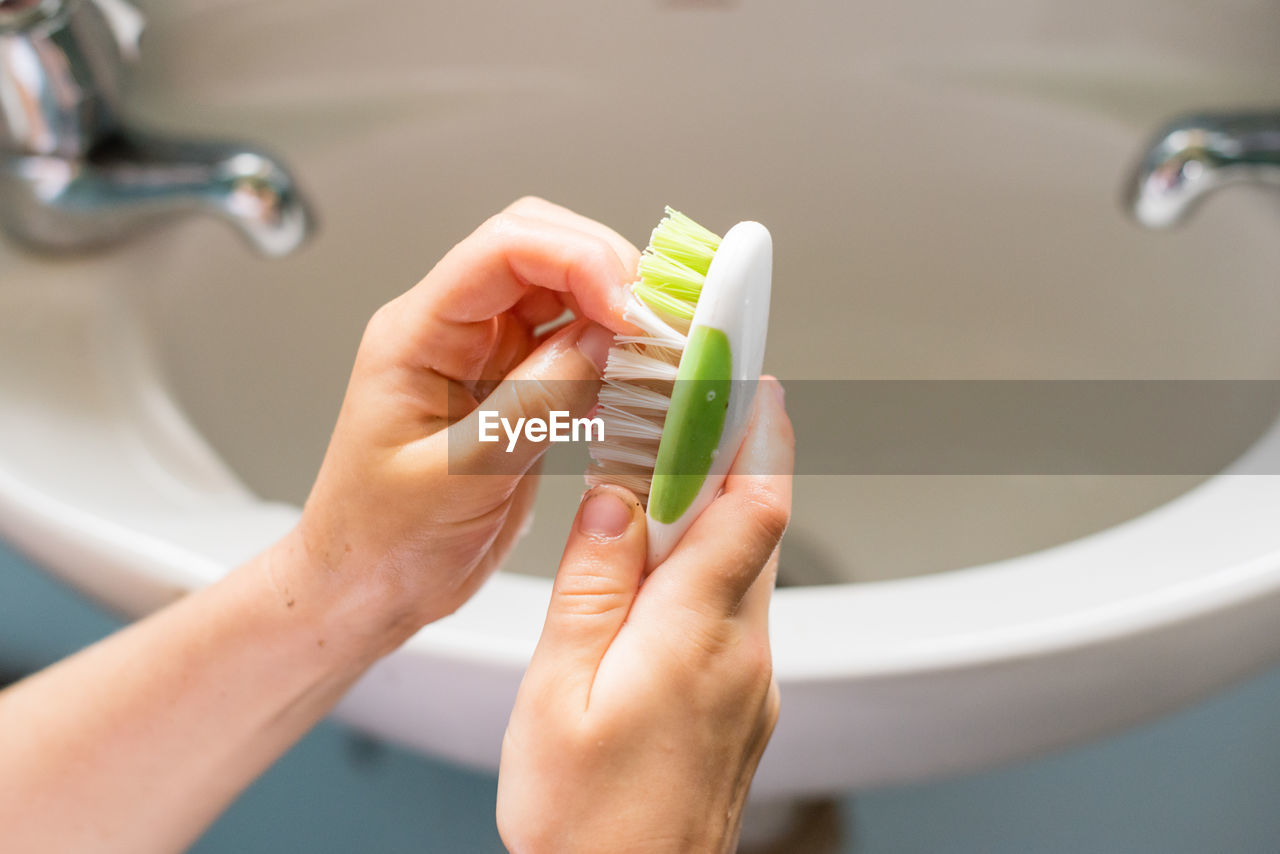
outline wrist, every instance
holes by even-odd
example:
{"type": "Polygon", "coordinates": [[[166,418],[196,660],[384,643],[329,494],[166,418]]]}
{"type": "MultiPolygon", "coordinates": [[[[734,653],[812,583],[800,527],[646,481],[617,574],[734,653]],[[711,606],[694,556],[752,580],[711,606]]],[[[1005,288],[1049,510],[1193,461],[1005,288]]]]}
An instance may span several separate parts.
{"type": "Polygon", "coordinates": [[[276,542],[261,556],[260,569],[278,608],[290,619],[314,634],[317,647],[326,650],[337,659],[365,667],[397,648],[419,627],[399,604],[394,592],[381,583],[381,574],[357,568],[352,560],[332,561],[328,551],[318,552],[300,525],[276,542]]]}

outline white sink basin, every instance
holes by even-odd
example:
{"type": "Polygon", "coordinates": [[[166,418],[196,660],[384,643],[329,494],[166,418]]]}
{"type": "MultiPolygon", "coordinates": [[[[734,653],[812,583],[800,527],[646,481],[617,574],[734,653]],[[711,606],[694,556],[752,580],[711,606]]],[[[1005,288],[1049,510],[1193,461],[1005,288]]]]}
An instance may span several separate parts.
{"type": "MultiPolygon", "coordinates": [[[[512,7],[498,23],[479,10],[392,1],[358,17],[337,1],[244,5],[186,0],[154,8],[135,103],[151,121],[269,141],[298,173],[324,221],[321,236],[297,257],[269,264],[250,256],[219,223],[193,222],[152,235],[109,257],[67,263],[0,252],[0,531],[55,573],[117,609],[136,615],[215,578],[289,528],[319,463],[364,322],[377,306],[409,286],[472,227],[521,193],[540,193],[611,224],[640,244],[666,202],[720,229],[743,217],[767,222],[776,241],[775,302],[767,369],[786,379],[1271,379],[1280,374],[1278,216],[1258,199],[1225,197],[1178,235],[1145,233],[1127,222],[1114,200],[1148,125],[1170,112],[1271,82],[1244,76],[1252,43],[1241,21],[1239,49],[1165,60],[1182,31],[1118,27],[1100,48],[1085,25],[1105,4],[1012,4],[976,21],[939,2],[932,12],[836,4],[618,3],[607,16],[585,1],[512,7]]],[[[759,775],[756,794],[791,794],[954,774],[1088,739],[1199,697],[1280,657],[1280,477],[1232,474],[1201,476],[803,476],[782,571],[799,585],[777,591],[772,626],[784,713],[759,775]]],[[[580,478],[556,475],[546,479],[534,529],[507,568],[458,614],[426,629],[370,673],[339,707],[341,718],[436,755],[494,768],[510,703],[536,636],[580,478]]],[[[1280,470],[1280,432],[1261,437],[1246,470],[1280,470]]]]}

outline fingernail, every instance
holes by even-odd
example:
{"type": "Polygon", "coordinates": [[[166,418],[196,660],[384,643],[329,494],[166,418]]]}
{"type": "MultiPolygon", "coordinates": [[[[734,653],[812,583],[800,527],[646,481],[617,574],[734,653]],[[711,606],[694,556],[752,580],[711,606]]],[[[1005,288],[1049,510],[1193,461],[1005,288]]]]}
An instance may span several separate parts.
{"type": "Polygon", "coordinates": [[[785,390],[780,381],[776,377],[772,378],[771,383],[779,405],[785,407],[785,390]]]}
{"type": "Polygon", "coordinates": [[[598,490],[589,495],[582,509],[579,520],[579,529],[582,533],[607,538],[619,537],[626,529],[631,519],[632,510],[620,497],[606,490],[598,490]]]}
{"type": "Polygon", "coordinates": [[[605,327],[589,321],[579,335],[577,342],[577,347],[596,367],[599,372],[603,373],[607,360],[608,352],[613,342],[613,333],[605,327]]]}

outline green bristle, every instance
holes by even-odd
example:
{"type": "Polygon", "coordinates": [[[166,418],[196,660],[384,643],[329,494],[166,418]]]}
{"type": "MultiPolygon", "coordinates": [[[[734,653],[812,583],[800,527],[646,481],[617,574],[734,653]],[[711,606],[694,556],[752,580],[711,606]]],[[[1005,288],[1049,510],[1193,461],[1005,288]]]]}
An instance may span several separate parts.
{"type": "Polygon", "coordinates": [[[639,280],[632,289],[637,298],[656,311],[687,320],[691,319],[713,257],[720,244],[720,237],[678,212],[667,206],[666,215],[653,232],[649,245],[642,255],[639,268],[639,280]]]}
{"type": "Polygon", "coordinates": [[[688,267],[663,255],[646,253],[641,258],[639,265],[639,275],[642,282],[651,287],[660,289],[672,296],[683,298],[696,303],[705,281],[705,274],[700,274],[688,267]]]}
{"type": "Polygon", "coordinates": [[[638,282],[632,286],[632,290],[636,297],[655,311],[687,320],[692,320],[696,303],[671,296],[657,288],[638,282]]]}
{"type": "Polygon", "coordinates": [[[678,262],[704,276],[708,271],[711,260],[720,244],[720,237],[674,209],[666,207],[666,216],[653,231],[649,247],[656,253],[678,262]]]}

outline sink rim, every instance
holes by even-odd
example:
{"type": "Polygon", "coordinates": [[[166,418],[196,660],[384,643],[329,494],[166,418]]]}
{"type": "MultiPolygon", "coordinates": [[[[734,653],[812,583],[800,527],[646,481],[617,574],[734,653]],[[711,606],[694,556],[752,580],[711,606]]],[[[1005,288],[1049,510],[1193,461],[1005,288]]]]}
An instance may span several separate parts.
{"type": "MultiPolygon", "coordinates": [[[[1280,420],[1233,468],[1142,517],[1062,545],[992,564],[917,578],[778,590],[771,613],[775,667],[787,708],[757,782],[759,796],[932,777],[1031,754],[1141,720],[1215,689],[1280,657],[1280,642],[1264,635],[1240,644],[1235,624],[1280,612],[1280,530],[1267,520],[1280,505],[1280,476],[1231,474],[1265,469],[1258,460],[1280,461],[1280,420]],[[992,708],[1024,709],[1061,694],[1082,704],[1048,722],[1024,713],[1012,721],[992,714],[992,708]],[[1160,690],[1128,696],[1134,661],[1159,673],[1160,690]],[[1205,624],[1214,630],[1215,667],[1183,668],[1181,659],[1199,654],[1205,624]],[[832,741],[868,751],[859,762],[840,762],[832,741]],[[949,735],[956,727],[970,734],[961,744],[949,735]]],[[[76,452],[58,439],[55,415],[47,430],[18,433],[0,416],[0,533],[52,572],[115,609],[136,617],[222,574],[292,526],[299,508],[258,499],[227,471],[170,398],[155,360],[132,334],[128,312],[110,304],[111,289],[42,283],[40,287],[0,288],[0,300],[51,307],[76,321],[65,335],[0,336],[0,365],[41,365],[40,352],[5,353],[6,348],[63,348],[78,335],[86,378],[110,390],[90,415],[103,421],[94,469],[99,477],[117,477],[120,494],[154,495],[160,507],[182,488],[181,514],[198,515],[193,529],[174,531],[162,514],[142,507],[105,506],[76,491],[77,481],[31,475],[31,461],[76,452]]],[[[425,628],[372,670],[340,705],[337,715],[368,730],[467,764],[494,769],[506,714],[538,635],[551,585],[548,579],[499,572],[460,612],[425,628]],[[438,703],[442,683],[456,695],[454,703],[438,703]]],[[[0,311],[0,327],[24,314],[0,311]]]]}

